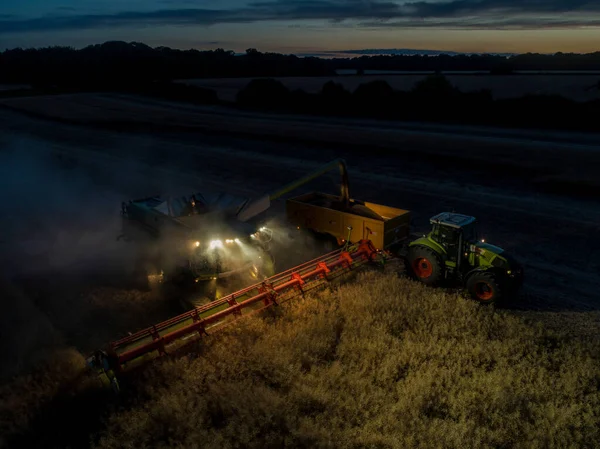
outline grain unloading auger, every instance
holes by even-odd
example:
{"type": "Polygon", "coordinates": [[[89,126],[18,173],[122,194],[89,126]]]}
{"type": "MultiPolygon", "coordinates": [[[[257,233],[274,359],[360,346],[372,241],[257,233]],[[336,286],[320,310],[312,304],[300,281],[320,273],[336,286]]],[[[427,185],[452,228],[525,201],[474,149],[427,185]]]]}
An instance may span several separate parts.
{"type": "Polygon", "coordinates": [[[368,264],[384,260],[384,254],[375,248],[370,241],[364,240],[343,249],[337,250],[311,261],[307,262],[222,298],[198,307],[180,315],[111,343],[105,351],[97,351],[87,362],[98,371],[100,375],[115,379],[114,375],[130,370],[162,355],[175,352],[205,336],[214,334],[241,319],[245,318],[269,307],[281,304],[323,286],[368,264]]]}

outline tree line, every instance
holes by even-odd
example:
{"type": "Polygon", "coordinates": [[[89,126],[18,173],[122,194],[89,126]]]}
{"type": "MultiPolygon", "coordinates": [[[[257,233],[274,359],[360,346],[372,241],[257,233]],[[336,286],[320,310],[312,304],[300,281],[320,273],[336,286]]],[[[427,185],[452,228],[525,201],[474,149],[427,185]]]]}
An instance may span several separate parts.
{"type": "Polygon", "coordinates": [[[352,93],[339,83],[328,81],[318,93],[308,93],[302,90],[291,90],[276,79],[254,79],[238,93],[236,101],[238,107],[282,112],[411,121],[425,121],[458,124],[489,125],[513,127],[562,129],[600,131],[598,120],[600,116],[600,100],[578,102],[556,95],[529,95],[518,98],[495,99],[490,90],[463,92],[454,86],[442,75],[431,75],[418,83],[409,91],[394,90],[386,81],[376,80],[361,84],[352,93]]]}
{"type": "Polygon", "coordinates": [[[370,70],[433,71],[457,70],[470,71],[488,71],[505,74],[518,70],[600,70],[600,52],[585,54],[569,54],[557,53],[552,55],[524,54],[506,57],[501,55],[443,55],[436,56],[416,55],[363,56],[356,58],[340,58],[326,59],[315,57],[300,57],[249,49],[241,55],[222,49],[204,51],[196,50],[180,50],[163,47],[152,48],[142,43],[112,41],[79,49],[57,46],[34,49],[17,48],[0,52],[0,83],[27,83],[36,86],[54,85],[81,88],[133,85],[142,81],[161,81],[191,78],[236,77],[329,76],[341,69],[370,70]]]}

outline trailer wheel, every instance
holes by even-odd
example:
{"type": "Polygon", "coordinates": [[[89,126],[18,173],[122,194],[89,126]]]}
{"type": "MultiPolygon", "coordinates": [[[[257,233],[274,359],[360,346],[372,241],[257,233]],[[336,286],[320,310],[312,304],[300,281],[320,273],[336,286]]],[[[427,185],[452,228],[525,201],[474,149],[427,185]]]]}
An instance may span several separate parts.
{"type": "Polygon", "coordinates": [[[427,285],[433,286],[439,283],[443,277],[443,273],[441,261],[437,253],[431,249],[423,246],[414,246],[409,248],[408,259],[409,271],[414,278],[427,285]]]}
{"type": "Polygon", "coordinates": [[[494,274],[490,272],[480,272],[472,275],[468,278],[466,286],[471,298],[483,304],[491,304],[497,301],[501,298],[502,290],[494,274]]]}

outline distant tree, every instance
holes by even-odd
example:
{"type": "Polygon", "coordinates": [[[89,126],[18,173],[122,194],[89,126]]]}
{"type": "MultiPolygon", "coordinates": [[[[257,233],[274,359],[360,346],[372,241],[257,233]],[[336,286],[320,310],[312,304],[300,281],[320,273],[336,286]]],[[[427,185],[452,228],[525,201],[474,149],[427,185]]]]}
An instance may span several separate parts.
{"type": "Polygon", "coordinates": [[[341,84],[333,81],[329,81],[324,84],[318,96],[319,98],[319,108],[325,112],[338,114],[343,113],[347,113],[348,109],[352,107],[352,94],[341,84]]]}
{"type": "MultiPolygon", "coordinates": [[[[429,71],[456,70],[481,70],[503,75],[519,70],[600,70],[600,52],[585,54],[557,53],[553,55],[529,54],[511,56],[499,55],[441,55],[437,56],[413,55],[367,55],[356,58],[339,58],[325,59],[314,57],[303,58],[270,52],[262,53],[255,48],[248,48],[245,54],[238,56],[232,51],[220,48],[208,51],[171,49],[166,47],[151,48],[145,44],[136,42],[110,41],[76,50],[70,47],[20,48],[0,52],[0,83],[36,84],[40,86],[57,86],[64,89],[109,89],[135,85],[140,82],[208,77],[252,77],[307,76],[331,76],[338,70],[356,70],[360,76],[367,70],[424,70],[429,71]]],[[[590,90],[597,88],[591,85],[590,90]]]]}
{"type": "Polygon", "coordinates": [[[388,98],[394,94],[394,90],[386,81],[382,80],[375,80],[370,82],[361,84],[357,88],[354,92],[354,96],[359,99],[383,99],[388,98]]]}
{"type": "Polygon", "coordinates": [[[450,82],[444,75],[432,75],[416,83],[416,84],[411,91],[414,95],[439,99],[452,97],[457,95],[461,92],[454,86],[450,82]]]}
{"type": "Polygon", "coordinates": [[[352,95],[355,109],[361,115],[367,114],[368,115],[383,117],[392,114],[395,107],[394,97],[395,97],[393,88],[385,81],[381,80],[377,80],[359,85],[352,95]]]}
{"type": "Polygon", "coordinates": [[[323,86],[321,90],[321,95],[326,98],[335,99],[333,100],[348,97],[350,93],[341,83],[337,83],[333,81],[327,81],[323,86]]]}
{"type": "Polygon", "coordinates": [[[289,100],[290,92],[288,88],[283,85],[280,81],[273,79],[254,79],[244,88],[238,92],[236,100],[238,104],[245,106],[270,107],[285,106],[289,100]]]}

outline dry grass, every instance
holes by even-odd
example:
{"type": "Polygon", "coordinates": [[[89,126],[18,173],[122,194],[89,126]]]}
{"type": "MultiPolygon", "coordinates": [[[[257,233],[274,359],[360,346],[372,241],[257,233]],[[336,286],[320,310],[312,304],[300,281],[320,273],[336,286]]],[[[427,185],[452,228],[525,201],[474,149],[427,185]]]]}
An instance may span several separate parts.
{"type": "Polygon", "coordinates": [[[46,354],[45,359],[37,365],[36,369],[20,376],[12,381],[0,386],[0,448],[5,443],[3,439],[27,430],[41,409],[49,403],[63,390],[78,378],[83,371],[85,364],[83,356],[75,350],[66,348],[55,350],[46,354]]]}
{"type": "Polygon", "coordinates": [[[512,315],[483,308],[463,298],[420,286],[396,276],[364,273],[359,282],[283,307],[277,317],[251,321],[229,334],[209,341],[198,357],[164,361],[145,372],[136,400],[125,410],[111,417],[97,446],[101,448],[186,447],[406,447],[593,447],[600,438],[600,368],[597,342],[582,343],[528,324],[512,315]]]}

